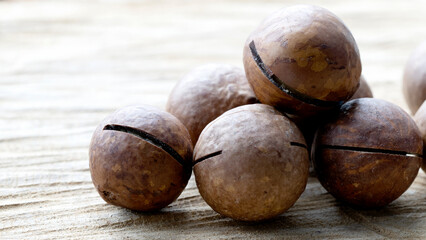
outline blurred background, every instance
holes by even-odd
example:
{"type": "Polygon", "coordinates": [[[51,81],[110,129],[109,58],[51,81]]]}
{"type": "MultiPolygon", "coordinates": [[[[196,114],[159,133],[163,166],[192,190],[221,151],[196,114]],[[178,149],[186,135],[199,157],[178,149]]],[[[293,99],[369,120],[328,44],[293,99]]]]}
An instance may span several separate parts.
{"type": "Polygon", "coordinates": [[[369,0],[353,1],[324,0],[320,1],[290,1],[218,0],[188,1],[106,0],[91,1],[77,0],[10,0],[0,2],[0,62],[1,104],[2,110],[39,109],[47,110],[56,108],[74,110],[108,110],[134,103],[147,103],[163,107],[166,101],[166,95],[177,81],[187,72],[198,65],[213,62],[227,63],[242,66],[242,48],[248,34],[270,13],[285,6],[303,3],[323,6],[338,15],[351,30],[359,46],[363,65],[363,74],[371,85],[376,96],[389,100],[405,108],[401,90],[402,71],[409,54],[422,40],[426,40],[426,0],[401,1],[369,0]]]}
{"type": "MultiPolygon", "coordinates": [[[[388,100],[408,110],[401,89],[404,65],[410,54],[418,44],[426,39],[426,0],[370,0],[348,1],[327,0],[309,1],[269,0],[76,0],[0,0],[0,234],[16,234],[24,238],[39,232],[51,237],[66,236],[79,236],[84,238],[93,226],[104,227],[130,228],[149,235],[145,228],[138,228],[144,221],[140,215],[105,204],[98,196],[91,183],[88,165],[88,147],[92,133],[99,121],[116,109],[131,104],[150,104],[164,109],[168,94],[178,80],[193,68],[206,63],[227,63],[242,67],[242,49],[247,35],[269,14],[283,7],[296,4],[314,4],[327,8],[340,17],[352,32],[360,50],[364,75],[376,97],[388,100]],[[133,226],[137,219],[139,226],[133,226]]],[[[358,223],[367,219],[370,223],[385,224],[380,228],[392,233],[394,225],[389,219],[415,226],[417,230],[399,229],[403,234],[418,234],[424,223],[399,212],[401,205],[396,204],[391,215],[363,215],[357,220],[335,217],[310,228],[313,232],[323,225],[330,229],[343,219],[341,224],[355,224],[348,236],[360,237],[365,236],[357,231],[358,223]]],[[[166,211],[182,212],[172,217],[184,223],[190,214],[197,216],[207,216],[206,221],[222,219],[201,201],[192,179],[180,202],[166,211]]],[[[275,222],[280,229],[287,227],[297,236],[298,231],[305,231],[312,218],[322,218],[314,208],[302,208],[298,204],[287,215],[287,220],[275,222]],[[297,215],[299,209],[304,215],[297,215]]],[[[309,195],[316,201],[324,201],[322,207],[333,206],[334,202],[329,195],[318,195],[325,191],[317,184],[308,186],[309,190],[301,201],[307,201],[309,195]]],[[[170,228],[175,223],[168,218],[166,226],[160,223],[165,219],[149,216],[151,220],[170,228]]],[[[424,184],[424,172],[422,182],[405,195],[408,200],[424,184]]],[[[333,216],[349,210],[337,210],[332,207],[328,215],[333,216]]],[[[193,222],[186,222],[185,228],[192,230],[193,222]]],[[[253,233],[263,233],[258,229],[248,229],[253,233]]],[[[219,227],[232,231],[219,223],[219,227]]]]}

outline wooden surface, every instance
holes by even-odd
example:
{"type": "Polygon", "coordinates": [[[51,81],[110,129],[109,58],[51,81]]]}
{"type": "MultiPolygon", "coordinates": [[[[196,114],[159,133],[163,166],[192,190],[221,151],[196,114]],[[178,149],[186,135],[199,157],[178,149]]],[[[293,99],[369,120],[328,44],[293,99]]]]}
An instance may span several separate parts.
{"type": "MultiPolygon", "coordinates": [[[[164,108],[168,94],[178,79],[195,66],[212,62],[230,63],[242,67],[242,47],[246,37],[263,18],[273,11],[298,1],[211,0],[207,1],[79,0],[29,0],[25,1],[0,1],[0,239],[49,239],[53,238],[86,239],[160,238],[164,239],[295,238],[399,238],[426,239],[426,174],[421,171],[415,182],[405,194],[386,208],[375,210],[356,210],[335,201],[314,178],[310,179],[305,193],[289,211],[276,219],[262,223],[243,223],[219,216],[203,202],[192,179],[178,200],[160,212],[152,213],[139,213],[105,204],[92,186],[88,165],[88,146],[93,130],[102,119],[117,108],[132,104],[149,104],[164,108]]],[[[326,7],[338,15],[352,31],[359,45],[363,63],[363,73],[372,86],[375,96],[395,103],[407,109],[401,91],[401,78],[404,64],[413,48],[426,38],[426,1],[347,1],[325,0],[321,1],[305,1],[326,7]]]]}

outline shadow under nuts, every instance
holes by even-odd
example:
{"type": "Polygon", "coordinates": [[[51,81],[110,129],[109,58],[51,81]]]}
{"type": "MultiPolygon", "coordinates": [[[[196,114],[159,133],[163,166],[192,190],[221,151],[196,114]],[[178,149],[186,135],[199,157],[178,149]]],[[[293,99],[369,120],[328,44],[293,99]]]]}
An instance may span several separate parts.
{"type": "Polygon", "coordinates": [[[178,118],[187,128],[191,136],[193,144],[195,144],[199,135],[206,125],[226,111],[239,106],[258,102],[253,92],[248,83],[243,70],[239,68],[224,64],[209,64],[197,68],[188,73],[174,88],[170,95],[167,103],[166,110],[178,118]]]}
{"type": "Polygon", "coordinates": [[[163,208],[175,200],[181,193],[185,187],[191,175],[192,147],[190,136],[183,124],[171,114],[149,106],[134,106],[121,109],[104,119],[94,132],[90,146],[90,169],[93,183],[100,195],[106,202],[134,210],[147,211],[163,208]]]}
{"type": "Polygon", "coordinates": [[[243,61],[247,78],[260,102],[271,105],[286,112],[302,116],[310,116],[319,111],[337,108],[341,102],[349,99],[357,90],[361,73],[361,66],[360,57],[357,45],[350,31],[338,17],[324,8],[306,5],[300,5],[282,9],[274,13],[263,21],[259,26],[248,38],[245,45],[243,61]]]}
{"type": "Polygon", "coordinates": [[[417,176],[422,160],[422,141],[419,130],[411,117],[399,107],[386,101],[372,98],[362,98],[349,101],[342,106],[337,116],[326,124],[318,129],[315,137],[312,155],[316,173],[320,182],[328,192],[338,199],[353,205],[364,207],[379,207],[384,206],[395,200],[407,190],[417,176]]]}
{"type": "Polygon", "coordinates": [[[254,104],[238,107],[226,112],[208,125],[203,131],[194,149],[194,173],[199,191],[204,200],[218,213],[238,220],[251,221],[265,220],[281,214],[293,205],[303,192],[307,184],[309,163],[305,141],[302,134],[293,122],[270,106],[262,104],[254,104]]]}
{"type": "MultiPolygon", "coordinates": [[[[417,111],[414,117],[415,122],[416,122],[422,136],[423,142],[423,146],[425,147],[426,145],[426,100],[420,107],[417,111]]],[[[426,173],[426,157],[423,153],[423,161],[422,168],[426,173]]],[[[426,151],[426,150],[424,147],[424,151],[426,151]]]]}

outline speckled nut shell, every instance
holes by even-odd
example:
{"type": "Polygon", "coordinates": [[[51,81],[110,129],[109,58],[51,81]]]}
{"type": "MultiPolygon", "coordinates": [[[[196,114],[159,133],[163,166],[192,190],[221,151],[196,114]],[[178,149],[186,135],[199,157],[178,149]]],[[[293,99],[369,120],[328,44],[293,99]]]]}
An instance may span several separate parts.
{"type": "Polygon", "coordinates": [[[425,154],[426,148],[425,149],[426,144],[426,100],[420,107],[417,111],[414,117],[415,122],[416,122],[418,127],[420,131],[422,136],[424,149],[423,154],[423,161],[422,168],[426,173],[426,156],[425,154]]]}
{"type": "Polygon", "coordinates": [[[100,195],[106,202],[134,210],[147,211],[163,208],[175,200],[186,186],[191,174],[192,146],[189,134],[184,126],[177,118],[166,112],[150,106],[133,106],[121,109],[109,116],[98,126],[93,135],[90,147],[90,169],[93,183],[100,195]]]}
{"type": "Polygon", "coordinates": [[[367,82],[363,76],[362,74],[360,78],[360,83],[359,87],[355,93],[350,99],[351,100],[359,98],[373,98],[373,94],[370,87],[367,82]]]}
{"type": "Polygon", "coordinates": [[[209,64],[197,68],[188,73],[174,88],[170,95],[167,103],[166,110],[178,118],[187,128],[191,136],[193,144],[195,144],[199,135],[206,125],[226,111],[239,106],[258,102],[245,77],[244,71],[240,68],[224,64],[209,64]]]}
{"type": "Polygon", "coordinates": [[[384,206],[395,200],[407,190],[416,177],[421,164],[422,144],[420,133],[415,123],[409,115],[399,107],[386,101],[372,98],[360,98],[348,102],[341,106],[340,111],[337,116],[317,131],[312,154],[316,173],[320,182],[328,192],[338,199],[353,205],[364,207],[379,207],[384,206]]]}
{"type": "Polygon", "coordinates": [[[238,220],[251,221],[265,220],[281,214],[293,205],[304,190],[307,182],[309,165],[308,154],[303,136],[294,123],[270,106],[262,104],[254,104],[238,107],[226,112],[208,125],[203,131],[194,149],[194,173],[199,191],[204,200],[218,213],[238,220]]]}
{"type": "Polygon", "coordinates": [[[404,74],[403,79],[403,92],[407,103],[413,115],[415,114],[417,110],[420,106],[426,99],[426,41],[416,48],[409,58],[405,66],[404,74]]]}
{"type": "Polygon", "coordinates": [[[246,75],[248,80],[260,102],[274,106],[283,111],[302,116],[309,116],[320,111],[338,107],[341,101],[346,101],[354,94],[358,87],[361,73],[361,66],[360,57],[357,45],[351,33],[341,20],[332,13],[321,7],[305,5],[299,5],[279,10],[264,20],[256,30],[248,37],[244,49],[243,58],[246,75]]]}

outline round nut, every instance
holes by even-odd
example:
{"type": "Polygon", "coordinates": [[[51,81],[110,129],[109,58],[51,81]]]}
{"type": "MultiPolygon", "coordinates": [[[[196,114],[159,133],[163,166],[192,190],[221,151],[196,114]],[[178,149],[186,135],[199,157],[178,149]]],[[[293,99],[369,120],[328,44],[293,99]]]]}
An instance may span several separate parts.
{"type": "Polygon", "coordinates": [[[346,101],[354,94],[359,85],[359,78],[361,74],[361,66],[360,57],[357,45],[351,33],[341,20],[332,13],[321,7],[305,5],[299,5],[282,9],[274,13],[262,22],[258,28],[249,36],[245,44],[243,61],[247,78],[260,102],[271,105],[288,113],[304,116],[309,116],[320,111],[338,107],[341,101],[346,101]]]}
{"type": "Polygon", "coordinates": [[[133,106],[121,109],[104,119],[94,132],[90,146],[90,169],[93,183],[99,194],[106,202],[134,210],[147,211],[163,208],[175,200],[184,189],[191,175],[191,163],[193,150],[189,134],[183,124],[176,118],[170,114],[150,106],[133,106]]]}
{"type": "Polygon", "coordinates": [[[226,112],[208,125],[203,131],[194,149],[194,173],[199,191],[204,200],[218,213],[238,220],[251,221],[265,220],[281,214],[293,205],[305,189],[308,177],[308,170],[309,166],[308,153],[303,136],[294,123],[270,106],[262,104],[253,104],[238,107],[226,112]]]}
{"type": "Polygon", "coordinates": [[[337,116],[318,130],[315,137],[312,155],[316,172],[320,182],[328,192],[338,199],[351,204],[363,207],[377,207],[384,206],[395,200],[407,190],[416,177],[421,164],[422,145],[423,145],[419,130],[410,116],[399,107],[386,101],[372,98],[360,98],[348,102],[342,105],[337,116]]]}
{"type": "Polygon", "coordinates": [[[426,100],[420,107],[417,111],[414,117],[415,122],[416,122],[422,136],[424,149],[423,154],[423,163],[422,168],[426,173],[426,158],[425,153],[426,147],[425,149],[426,143],[426,100]]]}
{"type": "Polygon", "coordinates": [[[242,69],[230,65],[220,64],[209,64],[197,68],[189,73],[175,86],[170,95],[167,103],[166,110],[178,118],[187,128],[191,136],[193,144],[197,142],[199,135],[206,125],[226,111],[239,106],[258,102],[252,90],[249,85],[242,69]]]}
{"type": "Polygon", "coordinates": [[[415,114],[417,110],[420,106],[426,99],[426,40],[414,50],[406,64],[405,67],[403,79],[403,92],[407,103],[413,115],[415,114]]]}

